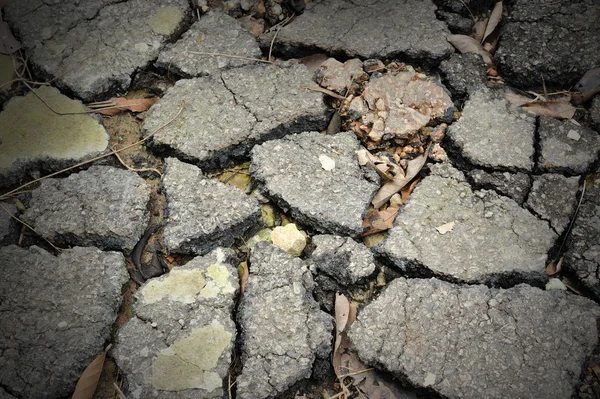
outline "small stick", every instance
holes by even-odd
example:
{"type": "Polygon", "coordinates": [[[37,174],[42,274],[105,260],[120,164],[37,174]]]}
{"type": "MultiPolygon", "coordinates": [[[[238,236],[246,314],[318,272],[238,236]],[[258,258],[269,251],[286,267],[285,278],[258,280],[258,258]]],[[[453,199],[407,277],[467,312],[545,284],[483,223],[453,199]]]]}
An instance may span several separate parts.
{"type": "Polygon", "coordinates": [[[2,204],[0,204],[0,206],[9,216],[28,228],[43,239],[58,252],[61,252],[61,249],[57,247],[51,242],[47,239],[39,234],[35,229],[25,222],[19,218],[11,214],[9,210],[2,204]]]}
{"type": "Polygon", "coordinates": [[[283,27],[295,16],[295,12],[289,17],[285,19],[285,20],[278,24],[277,25],[277,29],[272,40],[271,41],[268,56],[268,61],[272,62],[272,52],[275,42],[277,36],[282,27],[283,27]]]}
{"type": "Polygon", "coordinates": [[[272,61],[255,58],[235,55],[227,54],[223,53],[205,52],[191,51],[187,51],[187,53],[193,54],[204,55],[220,57],[224,57],[238,59],[267,63],[271,64],[273,63],[272,61]]]}
{"type": "Polygon", "coordinates": [[[156,173],[160,176],[162,176],[162,173],[156,169],[152,168],[144,168],[138,169],[131,167],[125,163],[123,159],[121,157],[117,151],[116,153],[115,147],[111,147],[111,151],[112,150],[114,154],[123,166],[129,170],[135,172],[142,172],[151,171],[156,173]]]}
{"type": "Polygon", "coordinates": [[[459,0],[464,6],[467,10],[471,16],[472,20],[475,21],[475,18],[473,14],[467,5],[463,0],[459,0]]]}
{"type": "Polygon", "coordinates": [[[374,368],[369,368],[361,370],[338,376],[338,379],[342,379],[348,377],[360,374],[374,370],[374,368]]]}
{"type": "Polygon", "coordinates": [[[335,98],[342,100],[346,99],[347,98],[334,92],[330,90],[322,88],[323,87],[312,86],[302,85],[301,88],[305,88],[306,89],[323,93],[335,98]]]}

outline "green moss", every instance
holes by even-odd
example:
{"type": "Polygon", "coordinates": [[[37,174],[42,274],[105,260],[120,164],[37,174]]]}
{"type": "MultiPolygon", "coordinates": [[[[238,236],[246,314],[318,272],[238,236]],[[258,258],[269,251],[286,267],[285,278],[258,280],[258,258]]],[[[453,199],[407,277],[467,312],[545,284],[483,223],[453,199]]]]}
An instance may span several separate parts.
{"type": "Polygon", "coordinates": [[[206,285],[206,280],[203,274],[200,270],[179,270],[175,267],[164,278],[151,280],[143,287],[142,292],[144,301],[149,304],[157,302],[167,297],[171,300],[186,303],[193,303],[196,297],[203,289],[206,285]]]}

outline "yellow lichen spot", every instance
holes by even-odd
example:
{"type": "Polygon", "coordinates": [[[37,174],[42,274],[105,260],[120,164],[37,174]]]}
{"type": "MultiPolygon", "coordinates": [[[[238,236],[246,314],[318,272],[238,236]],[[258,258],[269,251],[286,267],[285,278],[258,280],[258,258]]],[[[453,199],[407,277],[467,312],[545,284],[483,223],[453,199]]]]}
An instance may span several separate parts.
{"type": "Polygon", "coordinates": [[[214,369],[217,367],[219,359],[231,344],[232,335],[219,321],[213,320],[210,325],[200,328],[194,328],[189,336],[174,343],[160,352],[152,365],[152,384],[155,389],[170,391],[179,391],[187,389],[201,389],[211,392],[222,386],[222,379],[214,369]]]}
{"type": "Polygon", "coordinates": [[[157,34],[168,36],[173,35],[181,23],[184,17],[183,12],[177,7],[170,6],[168,7],[162,7],[157,10],[148,21],[150,28],[157,34]]]}
{"type": "Polygon", "coordinates": [[[142,290],[142,294],[145,302],[149,304],[157,302],[165,298],[175,301],[186,303],[193,303],[197,295],[202,291],[206,284],[206,280],[203,274],[200,270],[179,270],[175,268],[162,279],[150,280],[142,290]]]}

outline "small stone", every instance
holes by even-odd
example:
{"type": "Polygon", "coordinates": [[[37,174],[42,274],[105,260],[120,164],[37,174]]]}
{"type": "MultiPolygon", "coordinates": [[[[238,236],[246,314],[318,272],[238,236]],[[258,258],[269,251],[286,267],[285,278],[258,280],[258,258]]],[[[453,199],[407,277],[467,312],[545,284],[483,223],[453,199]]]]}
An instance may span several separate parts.
{"type": "Polygon", "coordinates": [[[333,58],[329,58],[321,64],[315,73],[314,78],[317,83],[323,87],[338,93],[344,95],[349,85],[355,77],[359,76],[363,73],[362,62],[358,59],[352,59],[342,63],[333,58]]]}
{"type": "Polygon", "coordinates": [[[353,120],[357,120],[361,118],[368,112],[368,108],[364,100],[360,97],[356,97],[351,100],[349,107],[346,112],[348,117],[353,120]]]}
{"type": "Polygon", "coordinates": [[[378,71],[382,71],[385,70],[385,66],[381,60],[377,59],[368,59],[363,62],[363,68],[365,72],[370,73],[378,71]]]}
{"type": "Polygon", "coordinates": [[[275,227],[271,234],[271,238],[273,243],[291,255],[298,256],[302,253],[306,244],[306,236],[300,232],[295,224],[291,223],[284,226],[275,227]]]}
{"type": "Polygon", "coordinates": [[[560,279],[556,278],[550,278],[545,287],[546,290],[554,290],[567,291],[568,288],[565,285],[560,279]]]}
{"type": "Polygon", "coordinates": [[[578,141],[581,137],[581,135],[576,131],[572,129],[568,131],[567,137],[573,140],[578,141]]]}
{"type": "Polygon", "coordinates": [[[316,248],[311,257],[311,263],[319,270],[334,278],[340,284],[346,286],[354,284],[370,275],[374,272],[376,267],[374,257],[370,250],[362,244],[356,242],[350,238],[331,235],[317,235],[313,237],[313,243],[316,248]]]}

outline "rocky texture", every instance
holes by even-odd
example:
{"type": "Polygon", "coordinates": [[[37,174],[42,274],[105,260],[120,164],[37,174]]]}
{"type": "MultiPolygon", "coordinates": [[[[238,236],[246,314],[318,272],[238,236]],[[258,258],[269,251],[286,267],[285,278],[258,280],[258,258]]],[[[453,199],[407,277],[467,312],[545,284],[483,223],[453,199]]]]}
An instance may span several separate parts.
{"type": "Polygon", "coordinates": [[[456,13],[444,11],[437,10],[436,13],[439,19],[446,22],[450,31],[455,34],[463,34],[470,35],[473,23],[472,19],[464,17],[456,13]]]}
{"type": "Polygon", "coordinates": [[[489,173],[483,170],[475,169],[466,173],[468,177],[478,188],[492,189],[495,190],[501,194],[511,198],[521,205],[524,202],[530,189],[531,183],[531,179],[527,174],[519,172],[515,173],[507,172],[493,172],[489,173]]]}
{"type": "Polygon", "coordinates": [[[8,245],[10,243],[16,243],[16,234],[18,230],[19,225],[18,227],[17,223],[11,215],[18,217],[18,212],[17,208],[14,204],[10,204],[5,202],[0,202],[0,246],[8,245]]]}
{"type": "Polygon", "coordinates": [[[471,17],[470,12],[476,15],[479,14],[483,14],[489,12],[493,7],[495,3],[495,0],[434,0],[434,2],[440,9],[459,14],[465,17],[471,17]]]}
{"type": "Polygon", "coordinates": [[[56,398],[70,396],[81,373],[94,358],[102,352],[121,302],[121,287],[129,279],[123,255],[116,252],[102,252],[96,248],[76,248],[64,250],[56,257],[37,247],[27,249],[11,246],[0,248],[0,264],[5,265],[0,283],[0,312],[2,316],[0,327],[0,345],[2,352],[0,359],[0,384],[18,397],[34,399],[56,398]]]}
{"type": "Polygon", "coordinates": [[[250,261],[252,265],[243,298],[238,313],[238,321],[242,331],[242,353],[243,369],[237,380],[237,397],[241,399],[256,399],[277,396],[297,381],[309,377],[316,358],[326,359],[331,351],[332,327],[331,317],[321,311],[312,296],[313,282],[310,272],[301,260],[293,257],[275,246],[264,242],[258,242],[253,250],[250,261]]]}
{"type": "MultiPolygon", "coordinates": [[[[344,0],[322,0],[309,3],[303,14],[291,23],[281,29],[277,37],[276,50],[288,55],[293,55],[308,50],[320,49],[327,53],[342,53],[348,56],[359,56],[363,58],[400,58],[404,60],[433,64],[438,63],[453,52],[453,48],[445,39],[449,32],[443,22],[437,20],[435,14],[436,6],[430,1],[409,0],[400,4],[392,0],[363,0],[355,2],[344,0]]],[[[273,35],[266,34],[261,37],[261,45],[268,47],[273,35]]]]}
{"type": "Polygon", "coordinates": [[[168,158],[165,163],[165,167],[162,182],[166,197],[165,214],[167,221],[163,231],[163,240],[169,252],[173,253],[196,254],[204,254],[218,246],[230,246],[239,237],[258,222],[261,212],[257,201],[237,188],[204,177],[201,170],[193,165],[182,162],[174,158],[168,158]]]}
{"type": "Polygon", "coordinates": [[[600,244],[598,240],[600,236],[600,179],[596,178],[591,186],[587,185],[585,196],[575,222],[568,245],[568,249],[564,262],[567,269],[575,272],[583,284],[590,289],[597,298],[600,298],[600,244]]]}
{"type": "Polygon", "coordinates": [[[152,145],[159,150],[168,152],[195,163],[206,169],[215,169],[247,155],[254,145],[270,139],[278,138],[290,133],[323,129],[326,125],[326,108],[321,94],[301,87],[313,84],[308,69],[300,64],[287,63],[282,65],[257,65],[232,69],[215,76],[178,81],[149,111],[144,127],[146,134],[153,131],[174,117],[185,99],[187,103],[183,111],[175,122],[161,130],[153,137],[152,145]]]}
{"type": "Polygon", "coordinates": [[[535,119],[522,113],[518,113],[511,108],[501,90],[480,89],[471,93],[465,105],[460,119],[449,127],[447,131],[449,137],[465,158],[474,164],[487,167],[530,171],[533,167],[535,119]]]}
{"type": "Polygon", "coordinates": [[[310,225],[320,231],[355,236],[361,233],[363,216],[373,196],[378,188],[378,184],[366,179],[365,173],[358,164],[355,151],[359,149],[359,144],[353,132],[345,132],[334,135],[324,135],[317,132],[309,132],[267,142],[253,149],[250,171],[253,177],[261,186],[262,190],[299,223],[310,225]],[[327,165],[334,161],[334,169],[326,170],[321,162],[327,159],[327,165]]]}
{"type": "Polygon", "coordinates": [[[440,71],[445,78],[444,82],[450,91],[458,95],[464,95],[484,87],[486,82],[486,67],[480,56],[476,54],[468,54],[452,54],[448,59],[443,61],[440,65],[440,71]]]}
{"type": "Polygon", "coordinates": [[[39,169],[55,171],[92,157],[106,150],[108,146],[108,135],[102,125],[90,115],[83,114],[75,115],[58,115],[50,110],[47,105],[42,102],[38,96],[56,110],[62,112],[82,112],[86,109],[79,101],[74,101],[63,95],[55,87],[43,86],[25,96],[12,98],[0,114],[0,148],[0,187],[14,184],[28,172],[39,169]]]}
{"type": "Polygon", "coordinates": [[[596,131],[600,131],[600,95],[596,95],[592,101],[592,103],[589,110],[591,123],[596,130],[596,131]]]}
{"type": "Polygon", "coordinates": [[[12,84],[9,82],[15,78],[13,62],[11,56],[3,54],[0,54],[0,98],[2,98],[7,91],[11,90],[12,84]]]}
{"type": "Polygon", "coordinates": [[[293,256],[300,256],[306,245],[306,238],[304,234],[298,230],[295,224],[289,223],[288,225],[275,227],[270,235],[272,243],[282,249],[286,252],[293,256]]]}
{"type": "Polygon", "coordinates": [[[156,63],[158,67],[171,70],[183,76],[190,77],[209,75],[224,69],[232,68],[254,63],[254,61],[229,57],[218,57],[200,53],[219,53],[251,58],[262,58],[262,53],[253,35],[236,20],[220,11],[212,11],[201,17],[199,21],[195,22],[176,43],[167,46],[160,54],[156,63]]]}
{"type": "Polygon", "coordinates": [[[600,151],[600,135],[596,132],[592,130],[573,123],[568,120],[559,120],[548,117],[540,117],[538,132],[539,130],[541,152],[538,162],[538,167],[543,170],[553,172],[557,171],[564,172],[571,174],[584,174],[598,158],[600,151]]]}
{"type": "Polygon", "coordinates": [[[190,10],[187,0],[151,0],[142,2],[110,0],[86,1],[81,4],[70,2],[45,2],[40,0],[14,2],[7,9],[7,18],[29,54],[31,62],[46,76],[55,78],[58,85],[67,88],[84,100],[89,100],[102,93],[112,90],[126,90],[130,84],[132,74],[157,56],[164,43],[181,28],[190,10]]]}
{"type": "Polygon", "coordinates": [[[525,205],[541,218],[548,221],[559,236],[567,227],[574,213],[577,203],[577,194],[579,187],[579,177],[567,177],[556,174],[546,174],[539,176],[534,176],[531,191],[525,205]]]}
{"type": "Polygon", "coordinates": [[[459,286],[433,279],[427,280],[398,278],[391,283],[380,297],[359,312],[357,321],[352,325],[349,335],[361,358],[369,364],[379,366],[416,386],[430,388],[447,398],[570,398],[581,371],[583,363],[598,341],[597,320],[600,315],[600,308],[592,300],[556,291],[544,291],[523,284],[507,290],[491,289],[485,286],[459,286]]]}
{"type": "Polygon", "coordinates": [[[227,375],[232,355],[236,334],[235,324],[232,318],[232,312],[239,287],[236,256],[231,249],[217,248],[206,256],[194,258],[183,266],[175,267],[166,275],[146,282],[136,293],[131,319],[119,329],[116,346],[112,353],[118,365],[124,373],[128,383],[127,397],[137,399],[151,398],[163,399],[222,398],[227,389],[227,381],[223,387],[223,380],[227,375]]]}
{"type": "Polygon", "coordinates": [[[552,247],[557,236],[549,227],[548,223],[538,219],[511,199],[486,190],[473,191],[461,175],[453,178],[431,175],[422,180],[416,187],[405,205],[400,210],[388,237],[377,249],[378,253],[401,270],[426,275],[433,275],[457,281],[472,282],[498,282],[502,284],[513,284],[517,278],[537,282],[546,280],[545,265],[548,250],[552,247]]]}
{"type": "Polygon", "coordinates": [[[143,179],[133,172],[108,166],[93,166],[88,169],[63,179],[53,178],[42,181],[41,186],[33,191],[29,206],[23,215],[23,219],[29,222],[38,234],[56,243],[73,246],[97,246],[104,249],[122,249],[131,250],[143,234],[149,219],[146,207],[150,194],[150,187],[143,179]]]}
{"type": "Polygon", "coordinates": [[[311,265],[320,271],[325,273],[332,277],[339,283],[343,285],[351,285],[370,275],[375,271],[376,265],[372,254],[370,250],[362,244],[355,241],[350,238],[331,235],[318,235],[313,237],[312,241],[316,248],[311,257],[311,265]]]}
{"type": "Polygon", "coordinates": [[[590,69],[600,64],[597,40],[600,35],[600,28],[596,22],[600,13],[600,4],[593,0],[587,0],[576,2],[560,2],[542,5],[526,0],[517,0],[513,4],[500,32],[500,44],[495,55],[502,76],[514,85],[525,87],[540,86],[542,74],[546,84],[557,85],[565,89],[575,84],[580,77],[590,69]]]}
{"type": "Polygon", "coordinates": [[[323,62],[315,72],[314,79],[320,86],[338,93],[344,95],[353,78],[360,77],[363,73],[363,62],[359,59],[355,58],[342,63],[333,58],[329,58],[323,62]]]}

